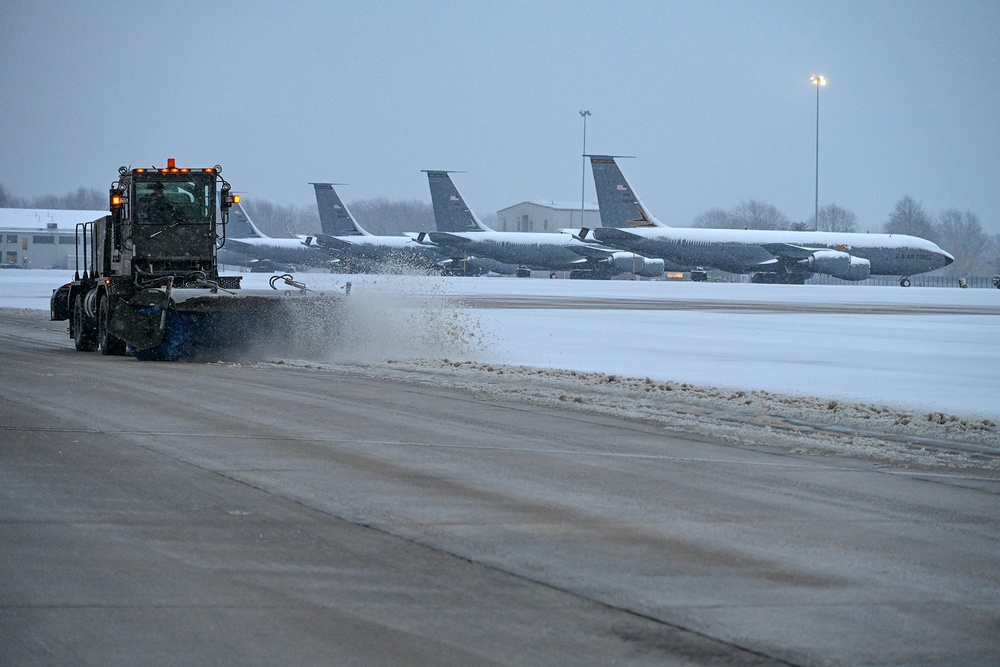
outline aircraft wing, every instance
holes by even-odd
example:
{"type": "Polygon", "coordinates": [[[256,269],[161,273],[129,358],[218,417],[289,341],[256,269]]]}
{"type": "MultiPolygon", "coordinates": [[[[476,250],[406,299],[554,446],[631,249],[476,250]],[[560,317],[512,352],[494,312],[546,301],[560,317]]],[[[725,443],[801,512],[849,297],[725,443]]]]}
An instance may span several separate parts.
{"type": "Polygon", "coordinates": [[[315,235],[315,244],[322,248],[329,250],[337,250],[344,251],[352,249],[355,245],[354,243],[329,235],[320,233],[315,235]]]}
{"type": "Polygon", "coordinates": [[[587,243],[578,245],[567,245],[566,247],[573,252],[579,254],[583,258],[594,260],[600,260],[608,258],[617,252],[621,252],[619,249],[587,243]]]}
{"type": "Polygon", "coordinates": [[[777,257],[799,260],[808,259],[819,249],[785,243],[765,243],[760,246],[777,257]]]}

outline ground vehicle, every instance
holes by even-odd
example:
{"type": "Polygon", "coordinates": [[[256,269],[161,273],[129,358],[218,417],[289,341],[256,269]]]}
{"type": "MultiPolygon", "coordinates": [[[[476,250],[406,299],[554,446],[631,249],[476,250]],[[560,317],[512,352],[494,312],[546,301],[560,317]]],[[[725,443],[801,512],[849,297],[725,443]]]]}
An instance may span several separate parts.
{"type": "Polygon", "coordinates": [[[200,169],[177,168],[171,158],[166,168],[121,168],[110,192],[110,215],[77,226],[77,268],[73,281],[53,291],[50,307],[52,320],[70,320],[69,331],[78,351],[98,349],[104,355],[132,354],[135,358],[164,360],[230,355],[275,342],[299,339],[297,327],[309,321],[331,326],[339,295],[310,293],[288,276],[286,282],[298,289],[280,292],[272,279],[273,290],[241,290],[241,276],[219,276],[216,251],[225,244],[225,225],[231,205],[239,200],[216,167],[200,169]]]}
{"type": "Polygon", "coordinates": [[[704,282],[708,280],[708,272],[704,268],[699,266],[700,267],[696,267],[690,271],[690,280],[696,282],[704,282]]]}

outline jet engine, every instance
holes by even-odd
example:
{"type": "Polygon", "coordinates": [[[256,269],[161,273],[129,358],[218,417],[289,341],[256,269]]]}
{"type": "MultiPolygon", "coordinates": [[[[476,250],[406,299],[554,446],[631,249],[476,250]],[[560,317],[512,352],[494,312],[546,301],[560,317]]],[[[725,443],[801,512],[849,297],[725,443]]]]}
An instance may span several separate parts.
{"type": "Polygon", "coordinates": [[[851,256],[851,261],[849,270],[846,273],[833,276],[843,280],[854,281],[859,281],[867,279],[871,273],[871,265],[869,260],[862,258],[851,256]]]}
{"type": "Polygon", "coordinates": [[[636,271],[636,274],[642,277],[658,277],[663,275],[665,270],[665,263],[663,259],[656,258],[658,259],[643,258],[644,262],[642,269],[636,271]]]}
{"type": "Polygon", "coordinates": [[[613,270],[613,274],[628,273],[638,275],[644,277],[657,277],[662,275],[664,271],[664,261],[661,259],[652,259],[628,252],[620,251],[612,254],[608,260],[613,270]]]}
{"type": "Polygon", "coordinates": [[[846,252],[835,250],[817,250],[808,257],[797,262],[813,272],[829,275],[845,280],[857,281],[867,279],[870,274],[870,262],[866,259],[855,257],[846,252]]]}

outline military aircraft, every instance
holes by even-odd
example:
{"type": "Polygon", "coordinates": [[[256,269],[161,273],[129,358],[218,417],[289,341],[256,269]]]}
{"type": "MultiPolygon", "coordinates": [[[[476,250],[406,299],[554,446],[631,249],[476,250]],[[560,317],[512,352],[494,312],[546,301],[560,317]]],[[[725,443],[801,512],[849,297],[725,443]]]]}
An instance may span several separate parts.
{"type": "Polygon", "coordinates": [[[603,227],[581,231],[580,238],[596,240],[608,245],[687,266],[708,266],[732,273],[752,273],[751,282],[801,284],[814,274],[824,274],[848,281],[862,281],[873,275],[899,275],[901,286],[910,286],[910,276],[935,270],[954,262],[954,257],[929,240],[907,235],[894,234],[805,231],[684,228],[669,227],[651,216],[624,177],[613,156],[590,155],[603,227]]]}
{"type": "Polygon", "coordinates": [[[629,251],[625,252],[597,243],[584,241],[568,233],[504,232],[493,230],[480,221],[467,205],[446,171],[424,170],[428,177],[437,228],[442,231],[420,233],[415,237],[418,241],[435,247],[446,248],[518,266],[518,276],[528,276],[531,269],[549,271],[551,278],[559,270],[569,270],[572,278],[609,278],[615,275],[628,273],[645,277],[655,277],[663,274],[664,266],[663,260],[647,258],[629,251]]]}
{"type": "Polygon", "coordinates": [[[450,275],[481,275],[489,272],[512,273],[517,267],[505,267],[493,259],[470,257],[463,252],[457,253],[447,247],[431,246],[417,242],[412,236],[391,236],[371,234],[360,225],[340,198],[332,183],[311,183],[314,187],[320,219],[324,232],[316,235],[314,242],[319,246],[337,252],[342,255],[346,264],[357,270],[380,272],[396,270],[407,267],[434,269],[450,275]]]}
{"type": "Polygon", "coordinates": [[[276,238],[267,236],[260,231],[248,216],[240,203],[232,205],[226,231],[225,243],[219,252],[219,262],[231,264],[250,264],[246,259],[251,258],[263,266],[270,262],[276,270],[286,270],[294,265],[329,266],[338,264],[338,257],[328,249],[321,247],[316,243],[314,235],[304,235],[293,238],[276,238]]]}

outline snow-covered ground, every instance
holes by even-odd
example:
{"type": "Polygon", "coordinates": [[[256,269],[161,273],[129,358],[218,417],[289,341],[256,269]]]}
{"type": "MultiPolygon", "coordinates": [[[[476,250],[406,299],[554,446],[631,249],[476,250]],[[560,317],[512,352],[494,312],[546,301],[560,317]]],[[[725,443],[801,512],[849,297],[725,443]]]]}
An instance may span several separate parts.
{"type": "MultiPolygon", "coordinates": [[[[392,359],[397,368],[415,369],[431,359],[480,374],[496,373],[497,365],[577,371],[640,380],[640,387],[698,385],[728,397],[746,391],[814,398],[822,407],[847,402],[886,407],[913,419],[929,421],[956,414],[972,423],[1000,421],[996,398],[1000,383],[1000,290],[917,287],[793,286],[675,282],[585,281],[503,278],[449,278],[418,276],[348,276],[304,272],[296,276],[314,289],[334,289],[353,281],[350,303],[353,332],[334,356],[336,361],[365,363],[392,359]],[[498,307],[496,300],[531,299],[530,307],[498,307]],[[628,299],[627,310],[613,304],[628,299]]],[[[48,310],[50,290],[72,278],[69,271],[0,270],[0,306],[48,310]]],[[[244,287],[267,287],[268,274],[245,274],[244,287]]],[[[526,371],[524,382],[537,381],[526,371]]]]}

